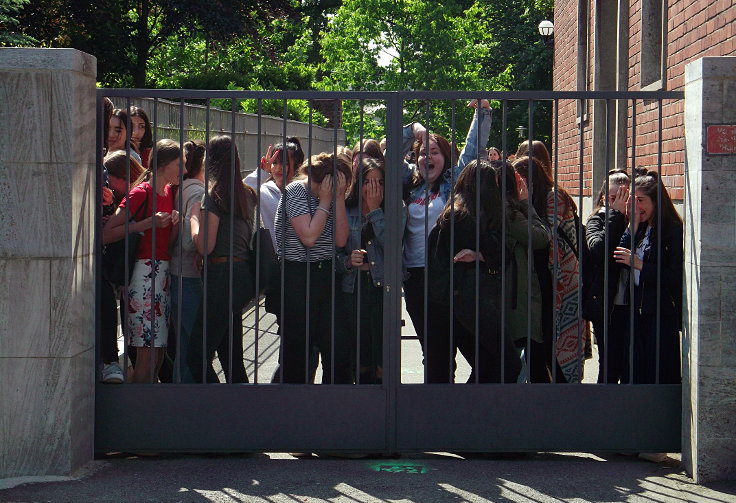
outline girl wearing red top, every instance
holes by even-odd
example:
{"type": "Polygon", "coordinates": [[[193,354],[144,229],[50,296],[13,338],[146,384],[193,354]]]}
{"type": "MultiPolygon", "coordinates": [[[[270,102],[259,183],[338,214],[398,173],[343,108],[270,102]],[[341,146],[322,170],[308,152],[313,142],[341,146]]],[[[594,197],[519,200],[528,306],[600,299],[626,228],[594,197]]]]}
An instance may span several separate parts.
{"type": "Polygon", "coordinates": [[[180,146],[172,140],[160,140],[156,145],[156,169],[155,192],[151,171],[147,170],[142,176],[143,180],[135,186],[103,228],[103,243],[112,242],[124,238],[126,214],[131,220],[128,225],[128,232],[143,232],[138,246],[137,257],[128,289],[127,302],[127,326],[126,335],[129,345],[136,347],[136,360],[131,382],[153,382],[161,364],[168,335],[169,307],[169,246],[177,237],[179,214],[174,209],[174,195],[170,185],[178,183],[180,169],[183,165],[180,146]],[[154,221],[156,226],[155,250],[153,246],[153,231],[154,221]],[[154,192],[156,197],[156,213],[153,217],[153,200],[154,192]]]}

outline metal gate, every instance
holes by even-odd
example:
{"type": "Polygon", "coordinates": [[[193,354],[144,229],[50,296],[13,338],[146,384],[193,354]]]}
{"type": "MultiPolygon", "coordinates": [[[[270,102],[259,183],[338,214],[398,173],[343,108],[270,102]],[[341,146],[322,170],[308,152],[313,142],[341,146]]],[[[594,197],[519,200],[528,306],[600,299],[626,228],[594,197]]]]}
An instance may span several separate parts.
{"type": "MultiPolygon", "coordinates": [[[[567,383],[552,370],[554,383],[462,383],[428,384],[415,337],[402,335],[402,325],[411,323],[402,310],[402,239],[405,227],[402,220],[404,141],[402,126],[412,116],[433,132],[441,119],[451,122],[446,136],[451,143],[461,143],[463,131],[456,131],[456,122],[469,121],[463,104],[470,99],[496,100],[492,126],[504,153],[512,147],[513,113],[521,114],[519,137],[535,139],[535,130],[545,129],[551,137],[555,188],[560,162],[559,120],[561,107],[589,99],[606,103],[606,160],[612,159],[614,146],[609,144],[615,121],[612,108],[615,103],[631,105],[628,115],[630,160],[636,166],[637,103],[654,104],[653,130],[657,138],[657,166],[662,167],[662,103],[684,98],[682,92],[298,92],[99,89],[98,94],[98,152],[102,153],[105,130],[102,97],[110,98],[123,110],[145,98],[153,128],[153,142],[166,136],[181,142],[195,135],[207,141],[216,134],[245,137],[239,151],[242,165],[256,167],[268,145],[267,136],[286,139],[296,127],[307,127],[307,158],[321,150],[312,143],[314,125],[300,126],[280,119],[280,131],[264,129],[265,116],[261,113],[265,100],[281,100],[285,112],[289,100],[307,101],[310,110],[334,110],[333,123],[359,121],[358,138],[362,140],[381,126],[386,137],[385,212],[385,266],[383,287],[383,374],[381,384],[272,384],[262,366],[273,365],[280,338],[273,327],[265,326],[262,302],[250,303],[245,321],[244,343],[250,382],[244,384],[182,383],[177,371],[172,383],[111,385],[98,382],[96,389],[96,451],[173,452],[279,451],[294,452],[525,451],[630,451],[679,452],[681,429],[681,384],[621,384],[567,383]],[[239,125],[238,100],[255,100],[258,112],[252,116],[256,129],[239,125]],[[213,100],[229,100],[229,123],[212,127],[213,100]],[[206,124],[192,124],[190,103],[197,103],[206,124]],[[379,117],[370,132],[364,125],[372,115],[379,117]],[[168,123],[162,120],[164,108],[173,110],[168,123]],[[407,364],[419,372],[407,378],[407,364]],[[446,114],[432,105],[444,102],[446,114]],[[414,364],[406,363],[412,350],[414,364]]],[[[596,191],[588,184],[590,161],[584,149],[584,126],[576,136],[579,148],[575,157],[578,179],[567,186],[576,189],[583,224],[585,200],[596,191]]],[[[98,208],[102,207],[103,170],[101,153],[98,165],[98,208]]],[[[102,256],[102,214],[98,209],[97,258],[102,256]]],[[[338,152],[338,129],[326,131],[333,135],[331,151],[338,152]]],[[[99,286],[97,298],[97,334],[101,333],[99,286]]],[[[339,290],[339,277],[333,276],[332,299],[339,290]]],[[[233,345],[234,321],[229,327],[230,349],[233,345]]],[[[127,367],[129,356],[125,347],[121,363],[127,367]]],[[[102,281],[101,260],[97,260],[98,278],[102,281]]],[[[331,336],[334,344],[336,325],[334,315],[331,336]]],[[[288,279],[281,279],[283,287],[289,288],[288,279]]]]}

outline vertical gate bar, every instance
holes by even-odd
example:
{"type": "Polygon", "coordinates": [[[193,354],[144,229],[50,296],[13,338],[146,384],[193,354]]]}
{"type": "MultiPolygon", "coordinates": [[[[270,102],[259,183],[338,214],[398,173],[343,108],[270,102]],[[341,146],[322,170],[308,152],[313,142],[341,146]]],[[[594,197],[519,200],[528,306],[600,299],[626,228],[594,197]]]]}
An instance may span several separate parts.
{"type": "MultiPolygon", "coordinates": [[[[605,134],[606,138],[605,153],[605,160],[606,172],[604,186],[604,211],[604,250],[606,250],[606,259],[604,262],[604,314],[606,312],[609,300],[609,292],[607,287],[608,281],[609,269],[608,250],[610,250],[610,220],[609,215],[610,201],[609,197],[610,193],[610,188],[608,170],[610,163],[610,101],[606,99],[605,134]]],[[[607,355],[610,354],[609,347],[609,336],[608,323],[605,323],[603,336],[604,342],[603,369],[604,383],[608,383],[608,360],[607,355]]]]}
{"type": "MultiPolygon", "coordinates": [[[[151,276],[151,310],[155,312],[151,312],[151,358],[150,373],[151,382],[155,381],[157,370],[157,361],[156,336],[155,311],[154,307],[156,295],[157,261],[156,247],[157,235],[157,226],[154,218],[152,229],[152,237],[151,252],[153,258],[151,262],[152,269],[151,276]]],[[[158,166],[157,151],[154,144],[154,167],[152,171],[152,184],[153,188],[152,193],[152,215],[156,215],[157,211],[157,191],[156,187],[158,166]]],[[[154,98],[154,123],[158,123],[158,99],[154,98]]],[[[130,144],[127,139],[128,157],[130,154],[130,144]]],[[[128,121],[130,121],[130,116],[128,113],[128,121]]]]}
{"type": "MultiPolygon", "coordinates": [[[[104,104],[103,97],[98,89],[96,93],[95,112],[96,117],[95,162],[95,184],[94,231],[93,252],[95,300],[95,374],[97,383],[101,380],[101,372],[104,362],[101,353],[101,334],[102,330],[101,315],[102,311],[101,304],[102,282],[106,280],[102,279],[102,253],[103,249],[102,238],[102,195],[104,160],[103,156],[105,148],[104,127],[104,104]]],[[[114,343],[117,347],[117,329],[116,327],[114,343]]],[[[115,353],[117,358],[117,348],[115,353]]]]}
{"type": "MultiPolygon", "coordinates": [[[[547,356],[550,360],[550,367],[552,380],[553,384],[557,382],[556,347],[559,338],[560,328],[558,317],[558,311],[556,305],[556,296],[557,280],[559,272],[559,256],[557,251],[559,246],[558,235],[559,218],[558,217],[558,175],[556,161],[555,157],[555,165],[553,185],[554,200],[553,223],[553,255],[552,282],[553,286],[552,293],[553,317],[552,321],[553,325],[553,334],[552,354],[547,356]]],[[[555,114],[555,127],[557,128],[556,116],[557,110],[555,106],[554,110],[555,114]]],[[[531,143],[529,149],[530,154],[533,152],[531,143]]]]}
{"type": "MultiPolygon", "coordinates": [[[[527,253],[528,257],[527,266],[527,333],[526,356],[529,373],[528,383],[532,382],[531,374],[532,370],[531,363],[531,348],[532,326],[531,322],[532,316],[532,281],[534,253],[532,243],[532,219],[528,218],[527,226],[528,240],[527,253]]],[[[528,205],[528,215],[532,215],[532,205],[534,186],[533,178],[534,172],[534,168],[531,148],[533,135],[533,102],[530,98],[528,101],[528,143],[529,147],[528,154],[528,205]]],[[[540,215],[540,218],[544,218],[545,216],[540,215]]]]}
{"type": "MultiPolygon", "coordinates": [[[[234,341],[234,312],[233,291],[234,269],[233,265],[234,247],[235,185],[239,175],[236,171],[236,139],[235,135],[236,123],[236,109],[238,101],[234,96],[231,100],[231,108],[230,115],[231,119],[230,138],[231,144],[230,148],[231,152],[230,167],[230,212],[229,225],[228,288],[228,328],[229,332],[228,339],[228,371],[225,377],[227,383],[233,383],[233,365],[234,357],[233,353],[234,341]]],[[[205,356],[209,361],[209,355],[205,356]]]]}
{"type": "MultiPolygon", "coordinates": [[[[387,180],[384,185],[385,207],[390,209],[386,212],[384,284],[383,310],[384,314],[382,335],[383,344],[384,377],[382,384],[386,393],[386,438],[385,453],[392,453],[396,451],[398,443],[397,433],[398,409],[397,398],[401,380],[401,335],[402,238],[401,219],[402,169],[392,169],[385,172],[387,180]]],[[[387,144],[386,158],[388,166],[403,166],[402,149],[403,93],[394,92],[387,95],[387,120],[386,124],[387,144]]]]}
{"type": "MultiPolygon", "coordinates": [[[[121,315],[124,345],[124,366],[125,378],[128,379],[129,356],[130,358],[129,348],[130,340],[128,336],[128,323],[127,306],[130,283],[130,271],[129,261],[125,260],[124,268],[125,270],[123,296],[120,300],[120,312],[125,313],[121,315]]],[[[130,222],[129,194],[132,188],[131,183],[129,143],[126,143],[127,147],[126,152],[126,190],[125,194],[126,204],[125,211],[126,215],[124,227],[124,241],[125,257],[129,257],[129,226],[130,222]]],[[[152,157],[153,162],[153,154],[156,150],[155,146],[156,130],[154,127],[153,134],[154,136],[152,157]]],[[[130,109],[130,97],[126,97],[126,110],[130,109]]],[[[154,126],[156,122],[154,117],[154,126]]]]}
{"type": "MultiPolygon", "coordinates": [[[[202,355],[204,355],[200,363],[202,367],[202,383],[207,383],[207,369],[206,360],[207,350],[208,302],[208,261],[203,259],[203,288],[202,311],[203,315],[202,326],[203,333],[202,348],[202,355]]],[[[210,155],[209,151],[210,129],[210,110],[211,106],[210,99],[207,97],[206,104],[205,152],[205,193],[208,194],[210,155]]],[[[209,211],[206,205],[201,223],[204,239],[204,250],[208,250],[209,211]]]]}
{"type": "MultiPolygon", "coordinates": [[[[177,383],[181,383],[181,343],[183,287],[182,263],[183,257],[183,247],[179,245],[179,260],[180,268],[178,276],[178,285],[177,300],[178,304],[175,336],[176,344],[174,361],[177,363],[172,370],[172,382],[177,383]]],[[[179,214],[179,240],[183,239],[184,228],[183,195],[183,182],[184,168],[183,150],[179,163],[179,186],[178,190],[179,200],[178,210],[179,214]]],[[[184,99],[181,97],[179,107],[179,121],[180,125],[179,136],[179,143],[182,148],[184,144],[184,99]]]]}
{"type": "MultiPolygon", "coordinates": [[[[354,173],[354,177],[357,171],[358,181],[358,191],[357,189],[358,201],[357,206],[362,226],[362,205],[363,171],[361,167],[363,156],[364,122],[364,99],[359,100],[359,140],[358,165],[354,173]]],[[[356,360],[355,374],[356,384],[360,385],[361,353],[360,349],[361,337],[361,296],[362,276],[359,269],[356,273],[356,282],[355,286],[357,296],[356,300],[357,304],[356,315],[356,360]]],[[[351,249],[346,249],[347,253],[351,253],[351,249]]],[[[350,260],[350,255],[347,259],[350,260]]]]}
{"type": "MultiPolygon", "coordinates": [[[[554,163],[554,183],[555,191],[557,191],[559,175],[559,99],[555,98],[553,102],[554,128],[554,145],[555,145],[553,153],[554,163]]],[[[557,366],[553,357],[551,369],[553,383],[557,383],[557,366]]],[[[558,324],[558,330],[555,330],[553,336],[553,352],[557,342],[559,329],[559,325],[558,324]]],[[[578,233],[578,249],[580,249],[580,229],[575,229],[578,233]]],[[[557,268],[560,264],[554,263],[554,274],[557,275],[557,268]]],[[[579,305],[581,301],[581,294],[578,297],[579,305]]],[[[583,291],[579,284],[579,292],[583,291]]],[[[555,194],[555,201],[557,201],[557,194],[555,194]]],[[[582,266],[580,262],[580,271],[582,271],[582,266]]],[[[579,281],[581,276],[579,273],[579,281]]],[[[579,308],[579,314],[581,311],[579,308]]]]}
{"type": "MultiPolygon", "coordinates": [[[[480,382],[479,376],[480,372],[479,363],[480,359],[479,356],[480,346],[479,342],[480,332],[480,318],[479,313],[480,305],[479,298],[480,290],[479,286],[480,280],[480,262],[479,258],[480,250],[480,159],[480,123],[481,97],[478,97],[476,104],[476,115],[477,119],[476,124],[476,198],[475,202],[476,206],[476,220],[475,231],[476,235],[475,280],[475,306],[474,317],[475,339],[474,372],[476,385],[480,382]]],[[[451,381],[454,382],[454,372],[451,376],[451,381]]],[[[452,256],[455,248],[451,248],[451,254],[452,256]]],[[[454,205],[454,201],[450,200],[450,203],[454,205]]],[[[451,311],[451,320],[454,314],[451,311]]]]}
{"type": "Polygon", "coordinates": [[[256,233],[256,266],[255,271],[256,275],[255,280],[256,291],[254,321],[255,322],[254,333],[254,385],[259,383],[259,354],[260,320],[260,268],[263,258],[261,254],[261,248],[260,244],[262,236],[258,229],[261,225],[261,184],[262,170],[260,164],[260,159],[262,148],[262,137],[261,133],[262,117],[262,99],[257,99],[257,146],[255,154],[256,160],[257,179],[256,184],[257,188],[256,193],[257,200],[256,209],[256,216],[254,230],[256,233]]]}
{"type": "MultiPolygon", "coordinates": [[[[287,177],[284,176],[284,171],[287,175],[290,172],[289,155],[286,138],[287,132],[288,102],[285,98],[283,105],[282,138],[281,158],[282,164],[282,185],[281,192],[284,203],[282,206],[281,220],[283,223],[283,228],[281,248],[283,257],[281,261],[281,279],[283,280],[280,290],[283,292],[285,284],[285,267],[286,229],[287,225],[286,214],[286,195],[287,177]]],[[[284,294],[282,293],[279,310],[282,317],[276,321],[283,324],[284,312],[283,304],[284,302],[284,294]]],[[[279,363],[280,383],[283,383],[283,361],[279,363]]],[[[280,349],[279,354],[283,354],[283,339],[281,339],[282,344],[280,349]]],[[[295,167],[292,179],[296,178],[296,169],[299,167],[295,167]]],[[[309,261],[309,248],[307,248],[307,266],[309,261]]],[[[278,332],[282,333],[284,331],[279,326],[278,332]]],[[[260,137],[260,124],[259,126],[259,139],[260,137]]],[[[261,100],[259,100],[259,107],[261,104],[261,100]]]]}
{"type": "Polygon", "coordinates": [[[656,319],[656,369],[655,384],[660,384],[660,368],[661,364],[660,360],[661,338],[661,287],[662,257],[661,252],[662,238],[662,198],[663,186],[662,173],[663,151],[663,140],[662,136],[663,124],[663,102],[661,98],[658,101],[658,141],[657,174],[658,178],[657,189],[657,221],[656,225],[657,247],[657,296],[656,319]]]}
{"type": "MultiPolygon", "coordinates": [[[[308,246],[306,249],[306,307],[305,311],[306,315],[305,325],[306,327],[305,348],[305,357],[307,360],[304,383],[309,383],[309,361],[310,343],[309,345],[311,317],[310,315],[311,305],[311,264],[310,249],[308,246]]],[[[311,162],[313,143],[313,113],[312,102],[310,102],[309,113],[309,137],[308,141],[307,174],[308,181],[306,186],[311,187],[312,171],[312,166],[311,162]]],[[[281,292],[281,316],[283,321],[284,313],[284,305],[285,271],[284,267],[285,263],[285,255],[282,259],[281,292]]],[[[285,204],[282,204],[282,219],[286,226],[285,204]]],[[[285,232],[282,233],[282,250],[285,250],[285,232]]],[[[282,197],[285,203],[286,194],[285,185],[282,190],[282,197]]],[[[308,198],[308,206],[311,215],[311,198],[308,198]]],[[[283,384],[283,363],[281,366],[281,381],[283,384]]],[[[281,344],[283,349],[283,331],[282,329],[281,340],[281,344]]]]}
{"type": "MultiPolygon", "coordinates": [[[[631,215],[629,222],[629,229],[631,240],[631,248],[633,252],[634,234],[633,222],[636,205],[635,202],[636,177],[636,99],[632,99],[632,143],[631,164],[632,168],[631,179],[630,202],[629,214],[631,215]]],[[[636,335],[634,331],[634,286],[633,269],[630,265],[629,274],[629,376],[629,383],[634,384],[634,373],[633,369],[634,363],[634,345],[636,335]]]]}
{"type": "Polygon", "coordinates": [[[425,186],[425,196],[424,203],[425,207],[424,230],[424,267],[423,274],[424,278],[423,285],[423,322],[424,356],[424,383],[427,384],[429,376],[428,367],[430,364],[428,341],[428,294],[427,290],[428,278],[428,245],[429,223],[429,199],[428,164],[428,160],[430,148],[429,142],[430,120],[430,100],[426,102],[425,139],[424,146],[425,156],[425,168],[423,177],[425,186]]]}
{"type": "MultiPolygon", "coordinates": [[[[583,118],[581,117],[579,128],[579,164],[578,168],[579,182],[578,207],[582,210],[583,206],[584,192],[584,130],[585,130],[583,118]]],[[[580,98],[579,103],[580,110],[584,110],[584,107],[586,100],[580,98]]],[[[591,194],[593,194],[594,190],[592,186],[593,180],[593,167],[591,161],[591,194]]],[[[582,264],[580,264],[579,274],[582,274],[582,264]]],[[[582,296],[582,288],[579,291],[579,297],[582,296]]],[[[578,244],[578,249],[580,249],[580,244],[578,244]]],[[[599,356],[599,366],[600,364],[600,354],[599,356]]],[[[581,300],[578,305],[581,306],[581,300]]],[[[582,374],[580,377],[582,382],[582,374]]],[[[580,231],[582,235],[582,228],[580,231]]]]}
{"type": "MultiPolygon", "coordinates": [[[[335,328],[336,284],[335,269],[336,251],[335,246],[336,242],[337,212],[337,158],[338,138],[337,129],[339,113],[338,104],[341,100],[335,100],[333,106],[333,144],[332,183],[333,194],[331,211],[332,223],[332,237],[331,276],[331,300],[330,304],[331,322],[330,328],[331,332],[330,357],[330,378],[329,382],[334,385],[335,381],[335,328]]],[[[323,364],[323,385],[325,378],[323,364]]],[[[345,194],[340,195],[344,201],[345,194]]],[[[320,348],[321,354],[324,348],[320,348]]]]}
{"type": "Polygon", "coordinates": [[[506,327],[506,290],[507,270],[506,266],[507,254],[506,243],[507,245],[507,221],[506,223],[508,202],[506,172],[507,174],[507,136],[506,132],[507,124],[507,102],[505,99],[501,101],[502,111],[502,139],[501,174],[502,206],[502,241],[501,252],[502,256],[501,281],[501,332],[502,334],[500,346],[501,362],[501,383],[505,384],[505,358],[504,343],[507,336],[506,327]]]}
{"type": "MultiPolygon", "coordinates": [[[[451,370],[454,362],[454,325],[453,321],[454,305],[454,296],[452,292],[453,288],[450,288],[449,301],[449,310],[450,314],[449,321],[449,330],[450,334],[449,341],[449,350],[448,365],[451,370]]],[[[456,101],[452,99],[451,106],[451,133],[452,145],[456,145],[456,101]]],[[[455,223],[454,204],[450,204],[450,250],[454,250],[455,242],[455,223]]],[[[449,257],[450,285],[454,285],[454,264],[452,252],[449,257]]],[[[454,201],[455,193],[455,170],[451,169],[451,188],[450,201],[454,201]]],[[[455,148],[450,148],[451,161],[450,165],[453,168],[460,159],[456,159],[455,148]]]]}

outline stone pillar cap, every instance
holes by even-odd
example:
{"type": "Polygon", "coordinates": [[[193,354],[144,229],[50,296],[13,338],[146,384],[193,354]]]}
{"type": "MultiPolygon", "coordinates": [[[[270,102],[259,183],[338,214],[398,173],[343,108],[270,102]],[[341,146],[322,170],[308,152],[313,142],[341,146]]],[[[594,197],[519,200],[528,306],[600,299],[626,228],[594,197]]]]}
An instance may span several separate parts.
{"type": "Polygon", "coordinates": [[[1,48],[0,53],[0,70],[41,70],[74,71],[95,77],[97,72],[95,57],[81,51],[70,48],[1,48]]]}

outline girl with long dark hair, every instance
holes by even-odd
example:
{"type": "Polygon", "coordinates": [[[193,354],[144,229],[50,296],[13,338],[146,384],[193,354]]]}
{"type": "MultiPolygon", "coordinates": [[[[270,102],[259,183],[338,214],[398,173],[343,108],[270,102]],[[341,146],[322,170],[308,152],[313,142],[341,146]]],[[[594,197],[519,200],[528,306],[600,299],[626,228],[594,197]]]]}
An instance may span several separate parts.
{"type": "Polygon", "coordinates": [[[148,168],[153,144],[153,137],[151,123],[146,113],[142,108],[135,106],[131,106],[129,110],[129,114],[131,125],[130,140],[136,150],[140,155],[141,160],[141,164],[144,168],[148,168]]]}
{"type": "Polygon", "coordinates": [[[576,206],[573,200],[563,188],[557,187],[556,191],[549,171],[538,158],[521,157],[516,159],[512,167],[525,179],[529,188],[531,201],[537,214],[546,220],[552,239],[549,251],[535,251],[535,269],[539,280],[542,297],[542,315],[543,347],[540,351],[530,347],[530,377],[533,382],[551,382],[553,378],[571,383],[581,381],[585,354],[584,347],[588,336],[587,323],[580,315],[578,301],[581,293],[579,287],[579,252],[576,206]],[[551,365],[553,354],[556,368],[551,365]]]}
{"type": "Polygon", "coordinates": [[[430,284],[438,303],[430,302],[431,309],[437,316],[444,315],[444,322],[429,327],[426,352],[429,382],[453,382],[450,363],[458,348],[473,369],[469,382],[501,382],[516,383],[520,369],[520,363],[510,339],[503,333],[500,316],[502,289],[502,198],[496,172],[490,162],[472,160],[461,173],[456,183],[453,197],[445,206],[430,236],[430,280],[448,277],[440,271],[453,265],[453,284],[444,281],[430,284]],[[449,312],[449,295],[454,295],[454,312],[449,312]],[[476,357],[476,317],[478,322],[478,352],[476,357]],[[449,318],[453,320],[453,336],[450,340],[449,318]],[[451,231],[454,220],[454,239],[451,231]],[[476,298],[476,287],[480,293],[476,298]]]}
{"type": "Polygon", "coordinates": [[[353,205],[348,197],[347,216],[350,232],[346,246],[338,250],[337,271],[343,274],[341,282],[345,312],[343,319],[352,356],[351,362],[356,360],[355,350],[358,339],[360,356],[356,376],[360,384],[381,384],[382,374],[384,238],[385,226],[384,203],[384,182],[385,174],[383,162],[367,156],[358,165],[353,194],[360,190],[360,197],[355,197],[353,205]],[[358,291],[360,291],[360,305],[358,301],[358,291]]]}
{"type": "MultiPolygon", "coordinates": [[[[628,349],[633,350],[633,383],[681,383],[679,333],[682,321],[683,229],[683,223],[656,171],[650,171],[634,180],[634,212],[632,216],[633,238],[628,228],[614,252],[614,259],[622,268],[615,303],[613,329],[628,334],[629,330],[628,318],[632,301],[634,305],[634,332],[628,336],[629,345],[628,349]],[[632,278],[634,282],[634,298],[630,299],[629,282],[632,278]],[[658,303],[658,283],[660,291],[658,303]]],[[[628,382],[629,368],[623,371],[628,382]]]]}
{"type": "Polygon", "coordinates": [[[192,330],[187,356],[187,363],[195,382],[220,382],[211,363],[216,351],[223,366],[226,381],[237,383],[248,382],[243,359],[242,342],[242,324],[233,326],[232,352],[230,354],[229,325],[234,313],[240,313],[245,305],[255,296],[254,281],[247,259],[249,255],[251,239],[253,233],[256,199],[254,191],[243,183],[240,177],[240,161],[236,146],[229,136],[216,136],[210,140],[206,158],[207,176],[207,189],[200,206],[194,205],[190,221],[192,242],[199,253],[207,261],[206,306],[206,321],[204,317],[204,301],[201,306],[192,330]],[[202,347],[206,329],[206,348],[202,347]],[[230,291],[232,291],[232,311],[230,307],[230,291]]]}

